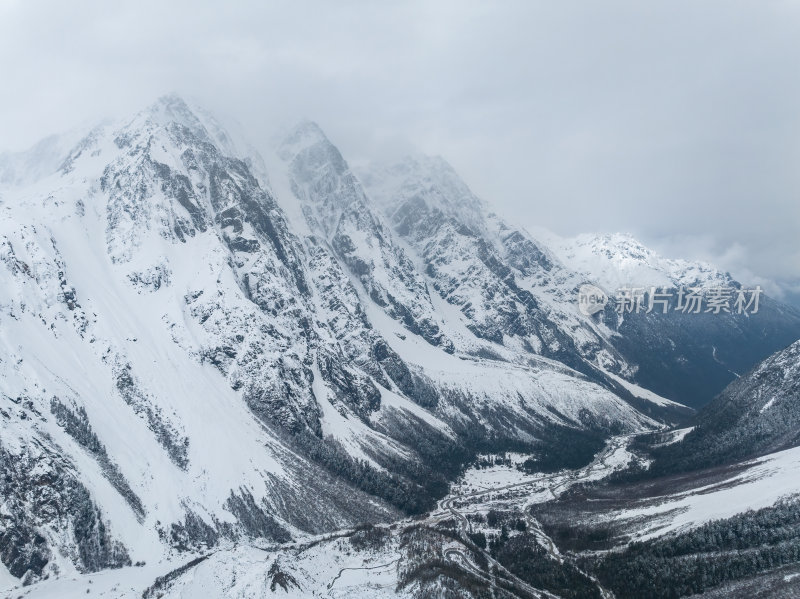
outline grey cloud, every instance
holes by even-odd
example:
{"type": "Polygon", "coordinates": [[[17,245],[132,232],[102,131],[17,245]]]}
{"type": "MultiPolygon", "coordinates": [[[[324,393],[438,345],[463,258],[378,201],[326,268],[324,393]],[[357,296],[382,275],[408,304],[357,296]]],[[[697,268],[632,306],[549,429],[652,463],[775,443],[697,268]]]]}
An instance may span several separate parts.
{"type": "Polygon", "coordinates": [[[319,122],[353,162],[399,153],[412,145],[447,158],[479,194],[516,220],[569,235],[584,231],[629,231],[670,255],[711,259],[738,275],[772,281],[789,292],[800,280],[800,62],[800,5],[790,1],[560,2],[327,2],[217,3],[201,2],[71,3],[0,0],[0,148],[19,149],[54,131],[109,114],[134,110],[172,89],[194,97],[211,108],[235,115],[258,145],[280,124],[306,116],[319,122]]]}

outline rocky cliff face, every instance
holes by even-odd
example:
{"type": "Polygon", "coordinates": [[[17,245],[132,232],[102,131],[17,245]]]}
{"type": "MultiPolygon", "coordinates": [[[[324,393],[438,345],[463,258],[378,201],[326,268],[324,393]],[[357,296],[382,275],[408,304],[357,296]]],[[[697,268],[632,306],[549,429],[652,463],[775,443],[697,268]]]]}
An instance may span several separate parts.
{"type": "Polygon", "coordinates": [[[175,97],[166,97],[129,120],[96,127],[63,153],[57,143],[22,156],[3,156],[4,187],[0,189],[0,446],[3,459],[0,560],[11,575],[29,580],[54,574],[102,569],[241,539],[278,541],[426,509],[475,450],[510,447],[552,449],[581,434],[604,435],[653,427],[656,418],[682,408],[631,383],[637,364],[615,346],[612,321],[582,317],[574,304],[575,291],[588,278],[566,267],[542,244],[488,212],[444,161],[422,159],[360,179],[316,125],[300,124],[279,146],[276,171],[267,173],[260,158],[233,141],[212,117],[175,97]]]}
{"type": "Polygon", "coordinates": [[[676,294],[679,287],[740,289],[743,285],[707,263],[667,259],[625,234],[585,235],[567,240],[542,232],[547,246],[526,232],[492,213],[469,189],[443,159],[424,157],[407,158],[396,165],[366,167],[360,176],[394,228],[396,234],[413,248],[439,294],[468,318],[468,326],[475,335],[498,344],[558,360],[613,388],[618,374],[661,395],[693,407],[703,406],[740,374],[765,357],[800,337],[800,312],[763,296],[757,313],[685,314],[675,311],[674,297],[668,314],[618,314],[614,309],[621,287],[656,288],[676,294]],[[603,312],[589,318],[575,310],[579,286],[588,283],[601,287],[611,300],[603,312]]]}

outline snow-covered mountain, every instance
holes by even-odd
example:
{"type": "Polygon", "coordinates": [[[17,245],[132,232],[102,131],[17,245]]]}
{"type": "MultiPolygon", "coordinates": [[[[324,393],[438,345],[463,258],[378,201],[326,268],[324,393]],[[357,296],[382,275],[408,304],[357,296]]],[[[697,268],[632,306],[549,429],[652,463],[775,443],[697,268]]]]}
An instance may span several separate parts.
{"type": "Polygon", "coordinates": [[[586,235],[568,241],[539,229],[535,236],[495,214],[473,194],[443,159],[417,156],[394,165],[365,167],[360,174],[371,196],[376,198],[398,236],[421,258],[421,266],[445,301],[470,317],[467,325],[476,336],[519,350],[549,357],[571,366],[623,394],[627,389],[618,385],[621,376],[663,396],[697,408],[705,404],[737,376],[768,355],[800,337],[800,313],[763,295],[757,314],[686,314],[674,311],[675,296],[668,314],[618,313],[615,308],[621,287],[676,289],[682,287],[738,289],[743,286],[729,275],[705,263],[663,258],[626,234],[586,235]],[[579,313],[575,302],[580,286],[587,283],[602,287],[610,299],[604,310],[592,318],[579,313]]]}
{"type": "Polygon", "coordinates": [[[307,225],[295,231],[271,190],[236,153],[210,117],[169,96],[130,119],[93,128],[59,162],[41,150],[58,169],[42,178],[39,163],[21,159],[12,165],[16,184],[3,188],[0,207],[2,386],[0,451],[3,455],[2,563],[11,575],[31,580],[49,574],[100,569],[158,557],[176,549],[214,545],[224,539],[261,538],[277,541],[425,508],[472,449],[470,444],[543,443],[544,431],[637,430],[655,423],[615,394],[559,363],[536,361],[470,333],[468,315],[447,309],[413,256],[399,244],[337,150],[314,125],[301,125],[279,149],[286,170],[275,175],[294,194],[280,201],[301,205],[307,225]]]}
{"type": "MultiPolygon", "coordinates": [[[[234,544],[281,545],[364,523],[386,522],[429,510],[476,451],[524,450],[547,456],[551,468],[577,456],[588,460],[607,436],[652,429],[687,416],[689,409],[641,386],[642,359],[662,348],[637,329],[623,330],[612,307],[593,317],[580,314],[576,300],[579,285],[599,280],[487,209],[443,159],[420,157],[356,174],[317,124],[298,124],[265,160],[203,110],[170,95],[130,118],[101,124],[68,145],[63,137],[48,138],[30,152],[1,157],[0,203],[0,580],[37,580],[161,560],[234,544]]],[[[768,320],[719,320],[725,343],[734,346],[759,326],[766,339],[741,361],[775,343],[762,321],[791,334],[800,319],[774,303],[768,320]]],[[[725,357],[725,346],[711,350],[708,339],[675,338],[663,370],[665,378],[675,374],[674,364],[696,351],[725,357]]]]}
{"type": "Polygon", "coordinates": [[[648,292],[654,287],[658,292],[672,293],[668,315],[625,313],[614,327],[619,335],[612,340],[617,350],[638,366],[635,379],[640,385],[699,409],[734,379],[765,357],[797,339],[800,334],[800,313],[795,309],[762,295],[757,314],[687,314],[675,311],[679,289],[744,289],[747,294],[754,286],[733,279],[730,274],[704,262],[663,257],[628,234],[580,235],[568,240],[539,229],[536,235],[544,239],[562,263],[592,279],[615,301],[627,290],[638,289],[648,292]]]}
{"type": "Polygon", "coordinates": [[[730,275],[705,262],[665,258],[643,244],[630,235],[622,233],[604,234],[587,234],[565,239],[544,233],[550,246],[560,259],[571,268],[590,276],[609,293],[613,294],[622,288],[655,286],[666,289],[677,288],[681,286],[706,288],[731,285],[732,279],[730,275]]]}
{"type": "Polygon", "coordinates": [[[577,288],[591,279],[566,268],[526,233],[510,225],[489,210],[483,202],[474,196],[442,158],[415,157],[393,166],[376,166],[364,171],[361,176],[371,196],[376,197],[399,239],[418,260],[418,268],[426,274],[434,289],[470,334],[463,336],[464,342],[473,346],[468,352],[487,352],[485,345],[474,348],[475,338],[523,355],[543,356],[558,361],[599,380],[603,379],[603,370],[626,375],[633,373],[630,364],[615,351],[609,340],[614,334],[603,321],[584,317],[576,307],[577,288]]]}

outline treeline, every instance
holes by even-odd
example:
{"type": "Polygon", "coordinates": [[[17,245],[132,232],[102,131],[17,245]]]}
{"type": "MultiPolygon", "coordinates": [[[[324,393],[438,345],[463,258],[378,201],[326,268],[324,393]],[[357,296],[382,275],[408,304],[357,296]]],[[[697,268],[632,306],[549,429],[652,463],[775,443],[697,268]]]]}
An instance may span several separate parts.
{"type": "Polygon", "coordinates": [[[536,588],[549,591],[565,599],[601,599],[602,596],[596,584],[573,565],[565,561],[562,563],[550,556],[545,548],[540,545],[532,535],[524,533],[511,536],[502,533],[494,540],[493,553],[499,562],[518,577],[536,588]]]}
{"type": "Polygon", "coordinates": [[[364,460],[353,458],[337,441],[320,439],[308,431],[302,431],[293,437],[295,443],[305,455],[334,475],[343,479],[369,494],[380,498],[410,514],[416,514],[425,511],[432,502],[432,498],[427,494],[423,488],[407,479],[396,474],[377,470],[364,460]]]}
{"type": "Polygon", "coordinates": [[[619,599],[650,597],[654,599],[673,599],[703,592],[724,582],[741,580],[784,565],[800,562],[800,501],[782,502],[775,506],[745,513],[730,519],[714,521],[687,532],[653,541],[631,543],[624,551],[609,553],[599,558],[586,558],[586,567],[592,569],[602,583],[610,588],[619,599]]]}
{"type": "Polygon", "coordinates": [[[545,472],[554,472],[564,469],[577,469],[591,463],[595,455],[604,448],[607,437],[615,432],[604,428],[577,429],[564,426],[555,426],[542,432],[542,438],[536,453],[536,457],[527,459],[520,465],[520,469],[528,473],[545,472]]]}
{"type": "MultiPolygon", "coordinates": [[[[305,429],[290,436],[276,427],[275,432],[293,445],[302,453],[332,474],[345,480],[367,493],[379,497],[410,515],[422,514],[433,509],[436,501],[447,494],[450,481],[458,476],[467,464],[476,463],[477,454],[512,452],[531,452],[532,444],[511,438],[486,435],[486,431],[477,426],[463,426],[457,431],[458,439],[454,440],[413,415],[403,419],[389,415],[384,419],[384,426],[413,447],[420,459],[412,460],[390,453],[375,453],[371,456],[389,472],[379,471],[366,461],[354,458],[336,441],[330,438],[320,438],[305,429]]],[[[556,447],[559,442],[557,434],[548,440],[548,447],[556,447]]],[[[582,433],[572,428],[566,431],[582,433]]],[[[558,453],[552,450],[553,460],[558,453]]]]}
{"type": "Polygon", "coordinates": [[[387,422],[387,426],[394,426],[418,454],[420,460],[409,460],[391,453],[376,453],[371,456],[388,471],[378,470],[366,461],[352,457],[337,441],[331,438],[321,438],[304,429],[291,437],[290,442],[304,454],[332,474],[345,480],[361,490],[384,500],[412,516],[432,510],[436,500],[446,495],[449,487],[448,480],[456,477],[474,457],[477,445],[464,440],[455,442],[422,421],[409,422],[397,420],[394,424],[387,422]]]}
{"type": "Polygon", "coordinates": [[[647,455],[652,462],[646,467],[638,463],[628,469],[614,473],[606,480],[611,483],[627,483],[690,472],[737,463],[763,454],[759,449],[768,442],[769,433],[755,429],[748,432],[736,429],[724,434],[717,434],[698,427],[686,436],[682,441],[662,446],[650,446],[648,437],[638,438],[629,446],[631,450],[647,455]]]}
{"type": "MultiPolygon", "coordinates": [[[[383,425],[415,450],[420,459],[410,460],[391,453],[374,453],[370,456],[389,472],[383,472],[373,467],[367,461],[354,458],[337,442],[330,438],[321,438],[306,429],[289,436],[276,426],[274,432],[292,444],[302,453],[334,475],[343,479],[369,494],[379,497],[410,515],[421,514],[433,508],[436,501],[447,494],[450,481],[458,476],[467,464],[479,464],[478,455],[511,452],[537,453],[538,459],[528,461],[518,467],[535,472],[557,471],[564,468],[577,468],[590,463],[596,453],[602,449],[609,434],[617,432],[613,427],[607,429],[602,422],[585,430],[563,426],[553,426],[541,429],[536,435],[540,438],[533,443],[506,436],[487,434],[486,430],[475,424],[463,425],[457,429],[457,440],[452,439],[422,420],[412,416],[401,418],[388,414],[383,425]]],[[[504,457],[493,462],[511,464],[504,457]]]]}
{"type": "Polygon", "coordinates": [[[144,520],[145,510],[141,500],[131,488],[116,463],[109,457],[106,449],[93,430],[89,421],[85,408],[81,406],[74,411],[54,396],[51,400],[51,411],[58,425],[71,437],[97,460],[105,477],[127,502],[140,522],[144,520]]]}
{"type": "Polygon", "coordinates": [[[505,452],[501,455],[487,455],[478,457],[474,463],[474,467],[482,469],[489,468],[496,466],[505,466],[510,467],[514,465],[510,457],[505,452]]]}
{"type": "Polygon", "coordinates": [[[632,473],[621,478],[632,480],[682,473],[739,462],[784,449],[800,445],[800,380],[787,376],[785,362],[794,363],[800,350],[788,353],[777,354],[755,369],[734,382],[702,409],[695,419],[696,427],[679,442],[658,446],[665,441],[662,432],[639,436],[630,447],[648,454],[654,460],[649,469],[632,473]]]}

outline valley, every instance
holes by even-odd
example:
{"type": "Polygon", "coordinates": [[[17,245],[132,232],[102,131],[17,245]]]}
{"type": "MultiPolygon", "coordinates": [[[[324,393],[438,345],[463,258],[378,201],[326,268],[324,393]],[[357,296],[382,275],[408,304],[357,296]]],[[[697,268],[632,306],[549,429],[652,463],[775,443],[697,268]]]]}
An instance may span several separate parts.
{"type": "Polygon", "coordinates": [[[784,570],[795,561],[800,343],[800,312],[766,296],[757,314],[619,314],[612,303],[592,316],[580,312],[576,295],[583,284],[599,285],[613,301],[616,270],[666,287],[743,285],[710,264],[663,258],[626,235],[603,235],[548,242],[496,214],[441,157],[414,155],[393,163],[352,166],[317,124],[305,120],[288,129],[265,158],[203,108],[170,94],[136,113],[65,137],[54,136],[30,151],[1,157],[0,209],[0,597],[216,597],[527,597],[602,598],[635,596],[649,578],[681,565],[692,575],[682,595],[784,570]],[[687,546],[723,556],[714,572],[688,568],[687,546]],[[741,537],[743,555],[755,556],[743,566],[725,527],[741,537]],[[636,557],[641,571],[630,573],[620,555],[636,557]]]}

